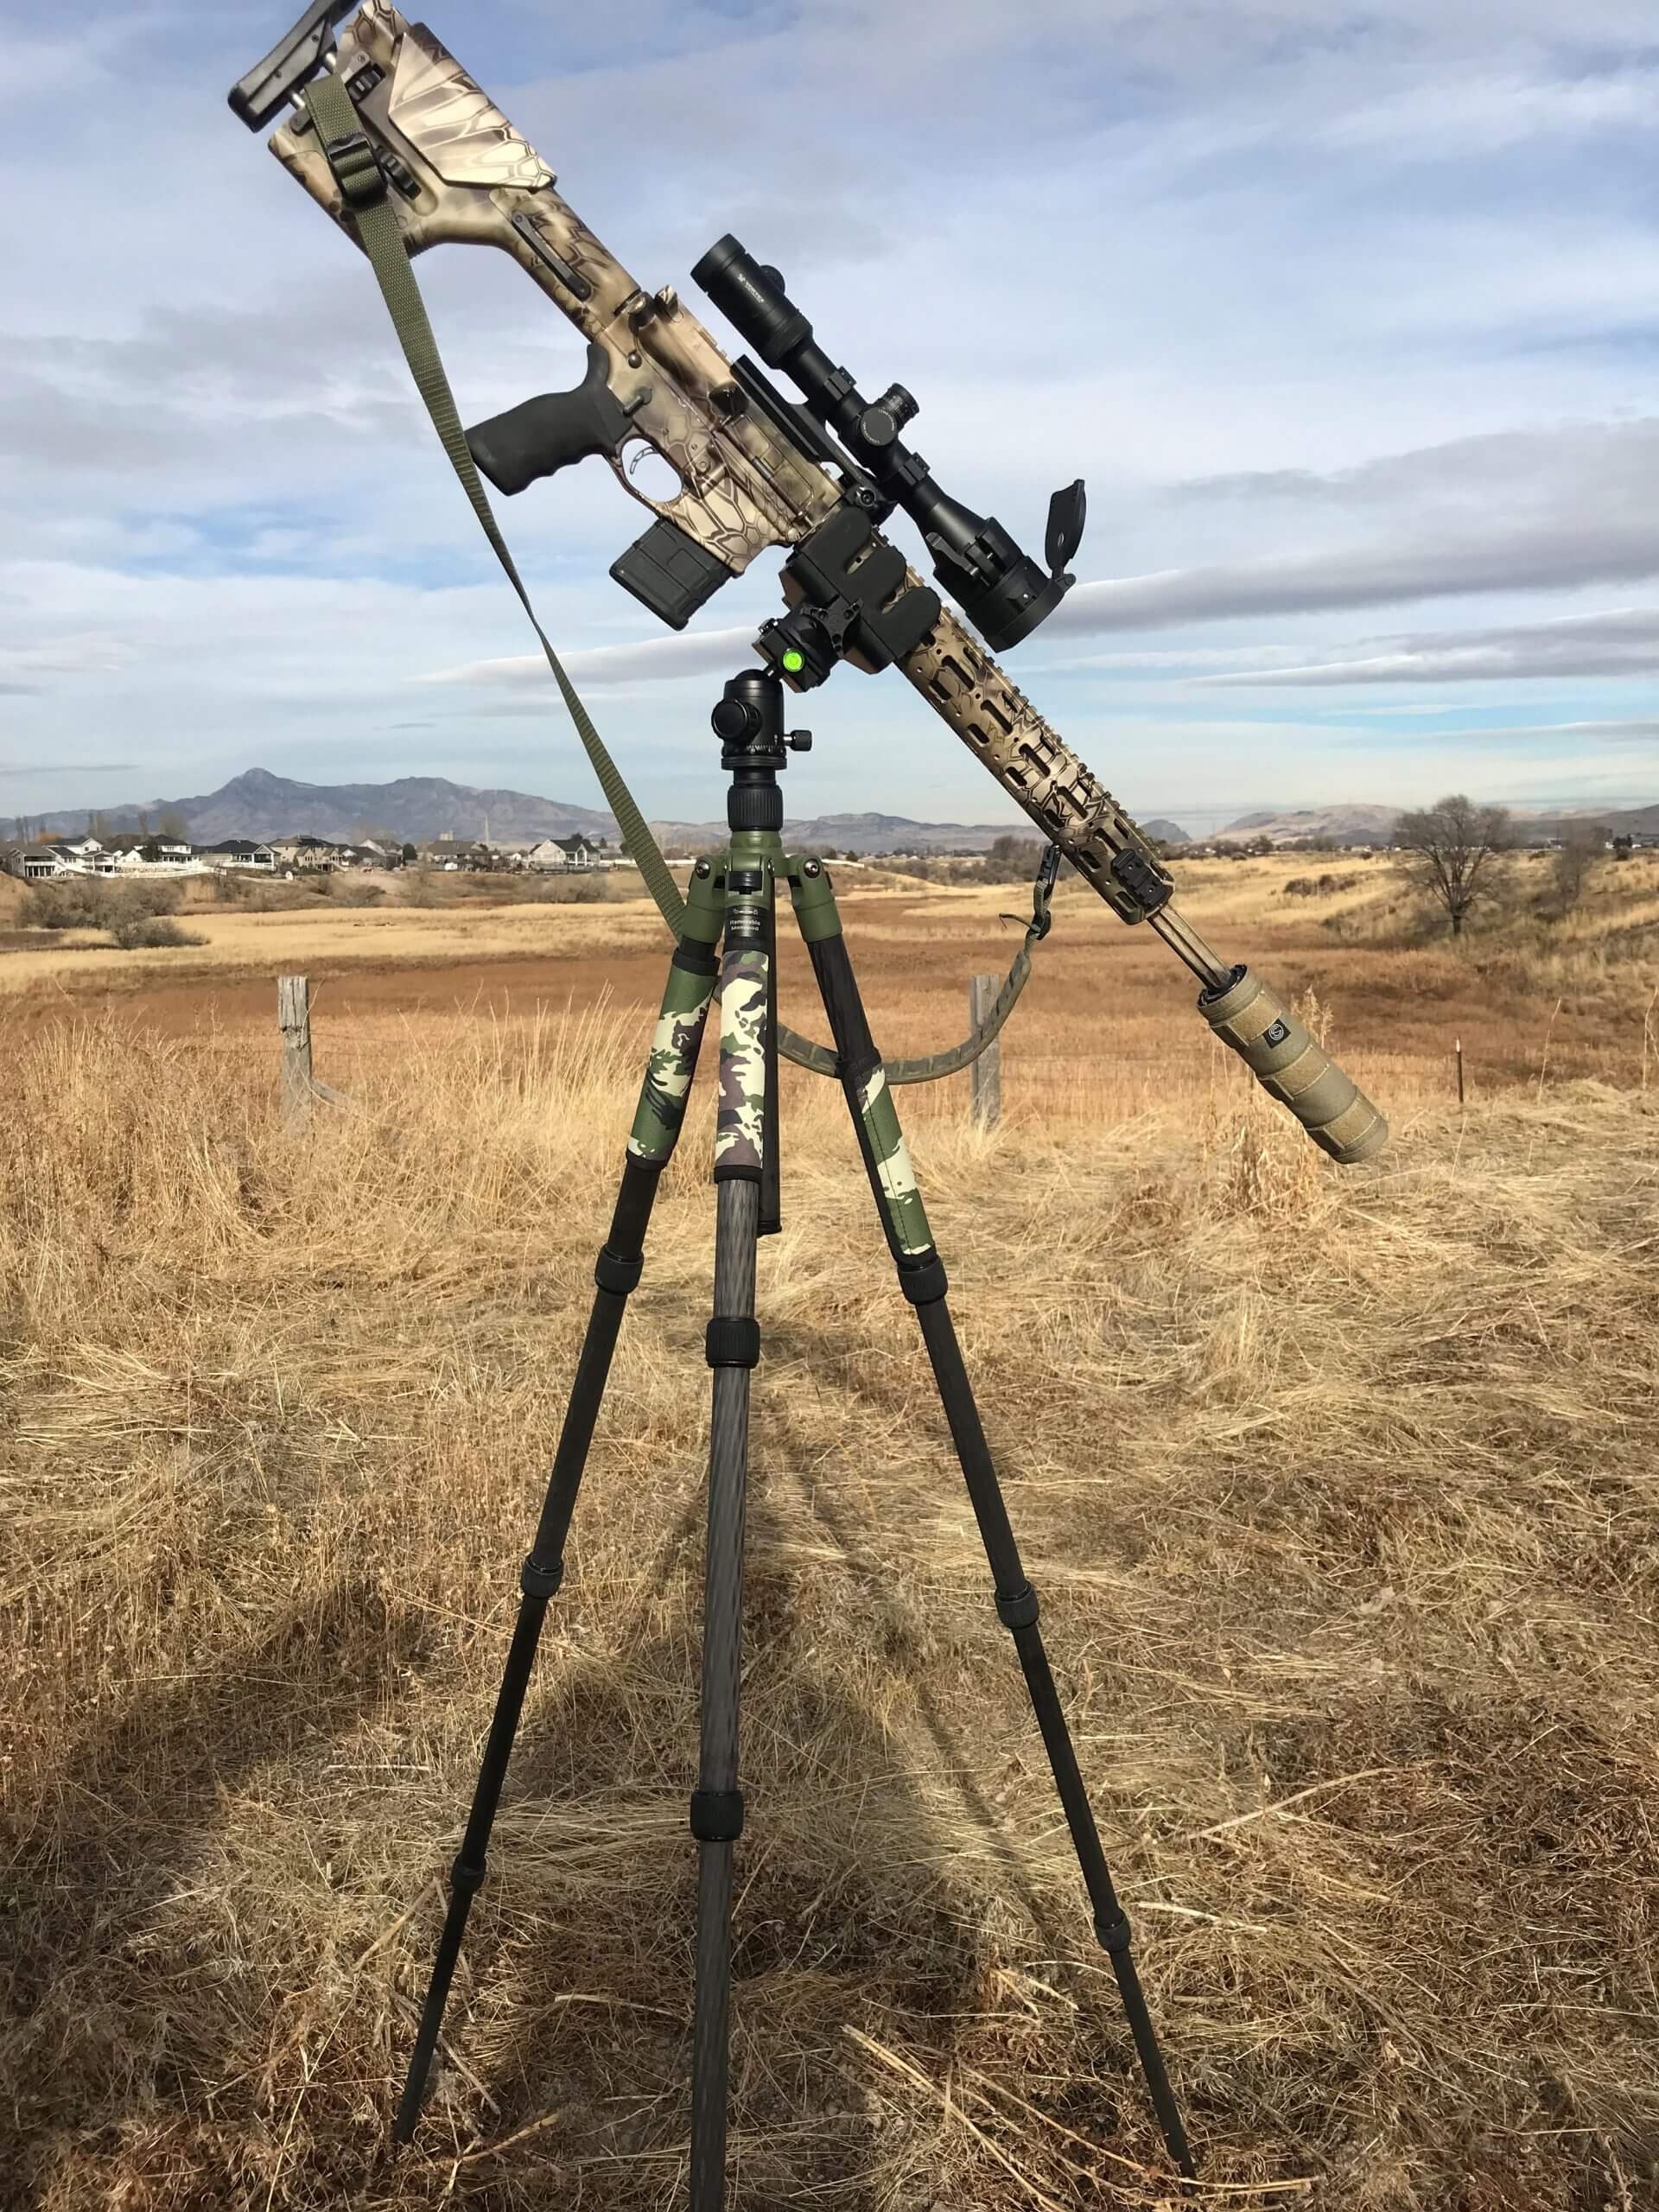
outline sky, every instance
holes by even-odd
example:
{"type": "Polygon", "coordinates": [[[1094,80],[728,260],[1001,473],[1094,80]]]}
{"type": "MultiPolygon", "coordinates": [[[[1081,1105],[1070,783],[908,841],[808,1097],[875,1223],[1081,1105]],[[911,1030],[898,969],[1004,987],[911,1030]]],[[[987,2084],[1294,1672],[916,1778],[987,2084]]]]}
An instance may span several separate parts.
{"type": "MultiPolygon", "coordinates": [[[[1082,474],[1090,510],[1073,592],[1006,666],[1128,809],[1203,832],[1249,808],[1475,798],[1611,806],[1659,800],[1659,29],[1646,0],[646,0],[602,11],[537,0],[435,0],[430,25],[558,174],[560,193],[648,289],[672,282],[730,353],[743,346],[690,281],[690,264],[728,230],[782,270],[825,346],[873,394],[897,378],[921,402],[909,435],[947,489],[1040,553],[1049,492],[1082,474]]],[[[224,104],[298,9],[0,2],[8,82],[0,362],[0,817],[203,792],[254,765],[315,783],[427,774],[602,804],[569,717],[419,406],[367,264],[224,104]]],[[[722,787],[708,710],[779,596],[769,554],[674,638],[606,574],[650,518],[597,459],[496,506],[540,613],[648,817],[718,819],[722,787]]],[[[1018,812],[902,679],[842,671],[791,715],[816,735],[786,779],[791,816],[878,810],[933,820],[1020,822],[1018,812]]],[[[415,264],[466,422],[580,379],[580,337],[504,255],[448,246],[415,264]]],[[[914,531],[898,516],[889,531],[925,569],[914,531]]]]}

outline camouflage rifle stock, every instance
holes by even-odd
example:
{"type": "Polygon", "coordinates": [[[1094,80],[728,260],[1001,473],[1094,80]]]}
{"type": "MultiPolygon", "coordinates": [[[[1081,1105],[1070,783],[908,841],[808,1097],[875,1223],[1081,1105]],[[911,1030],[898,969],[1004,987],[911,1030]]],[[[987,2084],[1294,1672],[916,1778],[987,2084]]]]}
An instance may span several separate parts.
{"type": "MultiPolygon", "coordinates": [[[[654,520],[609,573],[675,628],[769,547],[798,549],[852,499],[876,509],[868,479],[805,411],[766,389],[750,363],[734,365],[671,286],[648,294],[562,199],[553,172],[427,28],[408,22],[387,0],[367,0],[333,39],[350,0],[321,0],[230,96],[234,111],[260,130],[327,67],[349,97],[358,129],[325,143],[302,102],[269,140],[276,156],[358,245],[353,200],[365,185],[390,207],[410,257],[443,242],[490,244],[510,254],[588,340],[588,372],[576,389],[531,401],[468,434],[473,457],[497,488],[510,493],[596,454],[654,520]],[[656,449],[680,479],[673,499],[654,499],[630,478],[627,459],[640,445],[656,449]]],[[[1346,1165],[1372,1157],[1387,1141],[1387,1122],[1267,987],[1213,951],[1172,906],[1173,876],[1102,783],[1009,681],[995,659],[876,532],[870,545],[894,565],[887,604],[933,602],[938,619],[894,657],[912,684],[1127,924],[1145,920],[1199,981],[1205,1019],[1329,1155],[1346,1165]]],[[[1051,508],[1048,583],[1000,529],[938,496],[939,511],[977,527],[963,564],[940,548],[935,571],[993,637],[1014,643],[1047,613],[1072,580],[1058,574],[1082,531],[1081,484],[1051,508]],[[995,575],[1000,593],[969,598],[976,575],[995,575]]],[[[758,268],[729,238],[699,264],[699,276],[734,317],[734,260],[763,281],[753,301],[798,347],[812,335],[772,270],[758,268]]],[[[888,445],[916,405],[897,385],[880,403],[888,445]]],[[[852,642],[840,654],[868,671],[885,664],[852,642]]]]}

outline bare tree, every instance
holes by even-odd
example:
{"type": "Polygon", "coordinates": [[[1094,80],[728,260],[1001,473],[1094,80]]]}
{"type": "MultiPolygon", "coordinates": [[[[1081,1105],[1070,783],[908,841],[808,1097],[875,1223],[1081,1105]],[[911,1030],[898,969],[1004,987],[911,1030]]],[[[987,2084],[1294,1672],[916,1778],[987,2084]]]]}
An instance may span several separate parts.
{"type": "Polygon", "coordinates": [[[168,805],[162,809],[156,823],[156,833],[162,838],[180,842],[188,842],[188,825],[181,810],[176,805],[168,805]]]}
{"type": "Polygon", "coordinates": [[[1455,794],[1441,798],[1431,808],[1402,813],[1395,825],[1394,842],[1403,852],[1403,868],[1408,879],[1430,894],[1446,913],[1453,938],[1461,936],[1467,914],[1477,903],[1491,895],[1497,880],[1498,856],[1511,843],[1511,819],[1507,808],[1491,805],[1478,808],[1465,795],[1455,794]]]}
{"type": "Polygon", "coordinates": [[[1563,919],[1579,905],[1587,877],[1605,850],[1606,831],[1602,826],[1580,820],[1565,823],[1561,844],[1554,855],[1553,874],[1559,913],[1563,919]]]}
{"type": "Polygon", "coordinates": [[[1034,877],[1043,850],[1040,842],[1013,833],[996,836],[985,854],[981,880],[988,881],[1017,881],[1034,877]]]}

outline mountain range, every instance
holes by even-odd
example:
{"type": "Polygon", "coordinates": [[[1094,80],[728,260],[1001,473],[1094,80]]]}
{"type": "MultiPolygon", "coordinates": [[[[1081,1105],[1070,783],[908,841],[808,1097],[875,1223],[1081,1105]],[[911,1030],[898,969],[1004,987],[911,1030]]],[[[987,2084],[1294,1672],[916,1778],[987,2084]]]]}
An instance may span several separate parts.
{"type": "Polygon", "coordinates": [[[1401,810],[1397,807],[1357,804],[1284,811],[1264,810],[1245,813],[1204,842],[1239,842],[1263,836],[1276,844],[1294,840],[1319,838],[1341,844],[1377,843],[1389,833],[1401,810]]]}
{"type": "Polygon", "coordinates": [[[506,842],[584,831],[594,836],[615,836],[616,827],[609,813],[504,790],[480,790],[431,777],[405,777],[384,784],[309,785],[253,767],[209,794],[127,803],[90,810],[83,808],[48,810],[40,818],[65,834],[91,830],[95,819],[117,832],[162,824],[162,815],[194,843],[209,843],[223,838],[308,835],[342,842],[378,830],[403,842],[429,839],[451,832],[464,838],[479,836],[487,816],[491,837],[506,842]]]}
{"type": "MultiPolygon", "coordinates": [[[[1301,840],[1342,844],[1376,844],[1384,838],[1401,812],[1400,806],[1350,804],[1313,809],[1245,813],[1204,842],[1217,843],[1239,842],[1263,836],[1277,845],[1301,840]]],[[[1533,834],[1554,834],[1567,821],[1592,819],[1615,831],[1652,832],[1659,830],[1659,804],[1624,810],[1590,806],[1543,807],[1516,805],[1508,810],[1533,834]]]]}
{"type": "MultiPolygon", "coordinates": [[[[94,833],[98,823],[111,832],[165,828],[200,844],[227,838],[310,836],[346,842],[378,833],[399,842],[423,842],[447,835],[507,842],[583,833],[613,841],[620,833],[610,812],[509,790],[474,788],[435,777],[405,777],[383,784],[309,785],[253,767],[208,794],[123,804],[98,809],[49,809],[33,817],[33,835],[48,826],[61,836],[94,833]]],[[[861,853],[900,850],[981,850],[1025,825],[930,823],[876,811],[786,820],[785,841],[797,847],[816,845],[861,853]]],[[[658,821],[650,826],[664,844],[697,849],[724,842],[725,823],[658,821]]],[[[1147,823],[1149,835],[1183,842],[1185,835],[1173,822],[1147,823]]]]}
{"type": "MultiPolygon", "coordinates": [[[[423,842],[446,835],[509,842],[583,833],[612,841],[620,834],[610,812],[510,790],[468,787],[439,777],[405,777],[385,783],[309,784],[253,767],[207,794],[99,808],[52,809],[31,817],[30,835],[49,827],[60,836],[86,833],[100,823],[111,832],[170,829],[200,844],[226,838],[308,835],[341,842],[378,833],[400,842],[423,842]]],[[[1001,836],[1036,834],[1024,824],[931,823],[874,811],[787,819],[783,836],[791,847],[827,847],[854,853],[984,851],[1001,836]]],[[[1277,844],[1303,839],[1369,844],[1381,841],[1399,811],[1398,806],[1350,804],[1302,810],[1249,812],[1211,835],[1211,842],[1238,842],[1263,835],[1277,844]]],[[[1615,830],[1659,831],[1659,804],[1630,809],[1515,807],[1511,811],[1535,830],[1592,816],[1615,830]]],[[[652,821],[652,830],[668,848],[698,850],[722,842],[728,832],[722,822],[652,821]]],[[[1192,842],[1178,823],[1155,817],[1141,825],[1147,835],[1168,845],[1192,842]]]]}

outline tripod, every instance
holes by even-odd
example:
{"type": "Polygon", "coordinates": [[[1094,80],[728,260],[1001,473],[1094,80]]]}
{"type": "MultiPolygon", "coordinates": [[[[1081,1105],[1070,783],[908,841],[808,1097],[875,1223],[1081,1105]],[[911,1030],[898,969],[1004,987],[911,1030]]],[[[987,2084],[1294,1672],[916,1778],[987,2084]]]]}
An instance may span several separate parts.
{"type": "Polygon", "coordinates": [[[842,1084],[904,1296],[914,1307],[995,1581],[997,1614],[1012,1633],[1092,1909],[1096,1936],[1109,1955],[1165,2143],[1184,2177],[1196,2171],[1131,1954],[1129,1925],[1113,1886],[1038,1626],[1039,1603],[1026,1578],[945,1300],[947,1284],[849,963],[829,876],[819,861],[785,854],[779,772],[810,736],[783,732],[782,683],[773,671],[748,669],[729,681],[712,718],[728,772],[730,843],[721,857],[696,863],[683,934],[672,958],[609,1234],[594,1268],[596,1293],[535,1540],[520,1573],[521,1604],[462,1844],[451,1870],[449,1904],[394,2132],[404,2142],[414,2133],[472,1900],[486,1877],[486,1853],[548,1603],[563,1581],[564,1546],[627,1297],[641,1278],[643,1243],[660,1174],[674,1151],[715,985],[721,1003],[714,1308],[704,1349],[713,1371],[699,1770],[690,1815],[699,1857],[690,2188],[690,2212],[720,2212],[725,2202],[734,1847],[745,1816],[737,1774],[741,1616],[750,1377],[761,1348],[753,1308],[757,1236],[779,1230],[775,941],[777,884],[785,881],[831,1028],[842,1084]]]}

